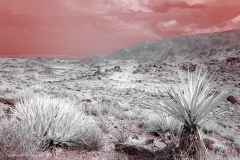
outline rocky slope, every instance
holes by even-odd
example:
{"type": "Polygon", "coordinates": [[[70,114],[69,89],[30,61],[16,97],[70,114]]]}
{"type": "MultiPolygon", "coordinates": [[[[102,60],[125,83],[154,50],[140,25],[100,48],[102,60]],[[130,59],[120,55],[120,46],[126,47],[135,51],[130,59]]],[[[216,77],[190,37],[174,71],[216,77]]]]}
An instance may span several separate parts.
{"type": "Polygon", "coordinates": [[[210,34],[202,34],[190,36],[185,36],[164,40],[154,41],[150,41],[139,43],[129,47],[115,52],[107,56],[106,59],[111,60],[128,60],[132,59],[137,60],[140,62],[151,62],[160,61],[164,59],[169,56],[176,55],[198,54],[204,52],[215,52],[217,51],[226,52],[238,50],[240,49],[240,29],[236,30],[232,30],[210,34]]]}

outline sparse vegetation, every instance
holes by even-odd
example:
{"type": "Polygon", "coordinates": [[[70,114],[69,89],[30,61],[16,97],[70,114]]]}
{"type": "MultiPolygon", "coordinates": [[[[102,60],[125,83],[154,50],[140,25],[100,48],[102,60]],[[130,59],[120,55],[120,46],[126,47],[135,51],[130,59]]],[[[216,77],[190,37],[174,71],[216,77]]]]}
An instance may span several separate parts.
{"type": "Polygon", "coordinates": [[[101,131],[97,128],[91,128],[93,127],[89,128],[88,128],[83,136],[79,139],[75,141],[76,146],[75,144],[74,150],[75,149],[80,149],[80,150],[82,149],[90,151],[96,150],[94,151],[101,149],[101,148],[103,145],[103,135],[101,131]]]}
{"type": "Polygon", "coordinates": [[[128,139],[129,135],[123,128],[122,130],[115,134],[115,136],[117,140],[118,143],[123,143],[128,139]]]}
{"type": "MultiPolygon", "coordinates": [[[[50,159],[51,155],[48,150],[52,150],[53,158],[60,159],[126,159],[137,158],[131,154],[132,148],[137,153],[142,148],[155,154],[155,159],[159,158],[157,153],[162,151],[160,158],[193,160],[195,157],[180,149],[179,141],[185,145],[196,147],[195,143],[202,139],[206,149],[197,150],[200,159],[211,160],[226,160],[239,159],[240,139],[239,134],[240,130],[240,107],[239,102],[234,104],[229,101],[223,101],[216,107],[212,106],[209,97],[215,98],[221,94],[221,88],[228,89],[234,87],[235,91],[230,94],[239,99],[239,76],[237,68],[238,62],[226,62],[228,57],[238,57],[235,53],[228,55],[224,52],[212,55],[205,53],[184,56],[180,55],[168,58],[162,63],[155,62],[142,64],[134,60],[110,60],[108,64],[102,63],[98,64],[102,70],[114,68],[114,66],[121,66],[122,72],[109,71],[104,75],[94,75],[97,69],[88,65],[81,65],[78,61],[56,60],[38,59],[34,58],[26,59],[0,59],[1,74],[0,89],[0,106],[4,110],[0,110],[0,124],[1,146],[6,146],[0,152],[7,153],[2,155],[9,156],[9,152],[14,152],[17,156],[10,159],[50,159]],[[182,112],[186,121],[180,121],[164,111],[158,103],[167,107],[166,103],[172,104],[172,110],[182,112]],[[193,82],[200,72],[202,83],[198,82],[199,95],[195,94],[193,82]],[[197,100],[195,112],[189,112],[195,109],[184,110],[192,97],[194,104],[197,100]],[[189,78],[192,74],[192,89],[193,97],[184,90],[185,86],[189,90],[189,78]],[[208,100],[210,113],[196,112],[199,110],[203,111],[199,104],[206,105],[208,100]],[[208,70],[208,74],[201,73],[199,69],[194,66],[199,63],[204,63],[202,70],[208,70]],[[186,130],[186,123],[192,127],[196,126],[201,136],[192,129],[186,130]],[[181,84],[181,79],[175,77],[178,67],[185,85],[181,84]],[[29,104],[35,95],[39,95],[39,99],[34,101],[35,106],[29,104]],[[124,146],[124,152],[115,149],[117,145],[124,146]],[[20,103],[21,113],[15,114],[20,103]],[[183,134],[185,128],[185,142],[180,138],[183,134]],[[212,75],[213,82],[209,80],[207,75],[212,75]],[[78,131],[79,124],[86,124],[78,131]],[[140,69],[136,74],[132,74],[135,69],[140,69]],[[226,80],[217,80],[221,75],[226,80]],[[230,67],[236,71],[228,72],[230,67]],[[189,130],[197,134],[188,134],[189,130]],[[190,72],[188,76],[188,68],[190,64],[190,72]],[[219,115],[222,111],[226,111],[223,115],[219,115]],[[196,119],[190,119],[195,115],[196,119]],[[214,70],[218,73],[213,74],[214,70]],[[72,133],[76,133],[73,137],[72,133]]],[[[144,155],[140,156],[144,160],[144,155]]],[[[194,149],[190,147],[189,151],[194,149]]]]}
{"type": "Polygon", "coordinates": [[[169,131],[173,131],[176,132],[180,126],[182,124],[179,121],[172,117],[168,115],[164,112],[161,111],[157,113],[152,113],[148,118],[145,123],[146,130],[150,132],[158,132],[158,134],[164,133],[169,131]]]}
{"type": "Polygon", "coordinates": [[[21,125],[15,120],[7,120],[7,118],[2,118],[0,124],[0,159],[5,160],[16,159],[21,160],[32,159],[36,158],[34,157],[38,152],[39,144],[33,136],[33,134],[27,131],[25,127],[21,125]]]}
{"type": "Polygon", "coordinates": [[[85,112],[88,114],[94,115],[96,116],[104,114],[114,115],[120,118],[125,117],[127,116],[124,113],[124,111],[119,104],[115,103],[110,100],[102,99],[103,100],[97,99],[97,100],[92,102],[88,104],[86,104],[86,107],[85,112]]]}

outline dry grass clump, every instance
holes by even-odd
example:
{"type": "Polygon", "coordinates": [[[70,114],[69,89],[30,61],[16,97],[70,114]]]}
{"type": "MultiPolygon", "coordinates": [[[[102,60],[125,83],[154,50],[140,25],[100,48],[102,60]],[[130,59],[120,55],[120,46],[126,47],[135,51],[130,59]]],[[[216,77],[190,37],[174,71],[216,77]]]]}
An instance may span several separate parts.
{"type": "Polygon", "coordinates": [[[11,160],[16,159],[21,160],[25,160],[29,159],[30,160],[34,159],[38,157],[37,155],[39,146],[36,140],[33,136],[34,135],[30,133],[25,130],[24,126],[21,126],[17,121],[12,119],[8,120],[6,119],[8,118],[2,118],[0,124],[0,159],[5,160],[11,160]]]}
{"type": "Polygon", "coordinates": [[[52,150],[56,147],[68,147],[73,142],[82,137],[85,133],[87,127],[91,126],[91,123],[89,122],[89,118],[86,117],[83,112],[78,109],[71,104],[66,102],[61,99],[52,98],[47,96],[41,95],[35,95],[31,97],[24,100],[20,102],[16,103],[15,108],[13,111],[13,117],[19,120],[19,123],[27,127],[28,131],[33,133],[33,134],[38,140],[41,144],[43,150],[48,150],[48,149],[52,150]]]}
{"type": "MultiPolygon", "coordinates": [[[[212,120],[211,120],[207,122],[202,126],[201,125],[202,130],[206,133],[214,133],[220,135],[220,136],[233,142],[232,146],[235,148],[236,148],[240,149],[240,136],[238,132],[232,128],[227,127],[223,127],[214,121],[212,120]]],[[[219,146],[218,144],[217,146],[219,146]]]]}
{"type": "Polygon", "coordinates": [[[179,121],[163,112],[160,111],[156,113],[152,113],[147,117],[144,118],[146,119],[144,123],[145,123],[144,126],[146,130],[152,133],[155,132],[160,135],[161,134],[169,131],[176,132],[179,128],[181,124],[179,121]]]}
{"type": "Polygon", "coordinates": [[[223,127],[219,125],[219,124],[212,120],[211,120],[207,122],[201,126],[201,127],[204,132],[211,133],[215,133],[219,134],[223,127]]]}
{"type": "Polygon", "coordinates": [[[112,102],[114,101],[103,99],[97,99],[97,100],[85,105],[85,112],[88,114],[98,116],[103,114],[107,114],[117,116],[119,118],[127,117],[125,116],[123,108],[117,103],[112,102]]]}
{"type": "Polygon", "coordinates": [[[128,133],[123,129],[121,130],[114,135],[117,140],[117,143],[122,143],[127,142],[125,141],[129,138],[130,134],[128,133]]]}
{"type": "Polygon", "coordinates": [[[96,125],[95,127],[91,127],[87,129],[84,135],[76,141],[75,142],[74,149],[83,150],[93,151],[94,150],[100,150],[102,148],[103,144],[103,134],[100,129],[99,127],[98,129],[96,125]]]}

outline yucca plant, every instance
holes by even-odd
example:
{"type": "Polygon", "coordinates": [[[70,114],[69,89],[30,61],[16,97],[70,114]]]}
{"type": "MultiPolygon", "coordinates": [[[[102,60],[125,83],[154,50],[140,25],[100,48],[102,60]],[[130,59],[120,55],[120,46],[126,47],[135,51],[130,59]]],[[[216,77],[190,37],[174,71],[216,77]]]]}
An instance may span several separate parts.
{"type": "Polygon", "coordinates": [[[86,127],[90,125],[87,121],[87,118],[84,113],[72,105],[73,104],[67,103],[61,99],[52,98],[47,96],[41,95],[35,95],[15,104],[15,108],[13,110],[13,117],[19,120],[21,124],[28,126],[29,130],[33,132],[35,137],[38,138],[42,145],[42,150],[47,150],[49,149],[53,151],[58,146],[65,146],[78,139],[82,137],[85,132],[86,127]]]}
{"type": "Polygon", "coordinates": [[[171,97],[170,100],[163,100],[162,102],[156,101],[158,104],[158,109],[177,119],[178,120],[183,123],[183,128],[180,137],[179,144],[179,148],[182,152],[186,152],[189,156],[194,157],[199,156],[199,152],[205,147],[202,145],[200,135],[198,131],[199,126],[203,124],[208,120],[215,117],[223,112],[219,112],[213,115],[208,114],[216,107],[224,100],[225,100],[231,91],[221,92],[216,91],[212,93],[215,86],[216,88],[217,81],[211,85],[210,81],[212,80],[214,74],[207,80],[207,71],[201,76],[201,68],[197,68],[195,73],[188,73],[188,79],[186,83],[184,79],[178,68],[178,72],[181,83],[179,84],[175,78],[176,89],[172,85],[169,89],[163,84],[164,88],[167,90],[167,94],[171,97]]]}

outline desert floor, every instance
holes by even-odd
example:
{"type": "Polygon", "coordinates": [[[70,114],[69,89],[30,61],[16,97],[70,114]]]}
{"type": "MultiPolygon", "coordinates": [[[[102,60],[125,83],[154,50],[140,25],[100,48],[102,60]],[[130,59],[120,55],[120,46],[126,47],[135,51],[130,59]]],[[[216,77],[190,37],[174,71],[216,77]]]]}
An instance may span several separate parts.
{"type": "MultiPolygon", "coordinates": [[[[54,97],[64,99],[70,103],[81,109],[100,126],[105,125],[107,131],[103,131],[99,133],[102,145],[100,149],[91,151],[87,150],[70,150],[59,148],[56,151],[56,159],[87,159],[131,159],[145,159],[144,155],[136,153],[132,155],[116,150],[116,146],[119,136],[125,137],[124,144],[128,144],[134,146],[142,147],[153,152],[162,149],[168,145],[168,141],[159,133],[159,122],[158,115],[162,113],[158,109],[158,105],[148,105],[153,103],[153,97],[160,101],[163,98],[169,98],[158,91],[166,92],[160,82],[168,86],[172,85],[175,76],[177,79],[177,67],[187,76],[186,68],[189,66],[193,68],[195,64],[203,64],[203,70],[208,70],[209,75],[216,71],[214,79],[221,78],[216,87],[215,91],[230,89],[235,90],[230,94],[240,99],[240,61],[226,62],[228,57],[240,57],[239,53],[226,54],[222,53],[211,54],[207,53],[199,55],[194,55],[187,57],[175,57],[169,58],[160,64],[150,63],[144,63],[140,64],[134,60],[117,60],[111,61],[107,60],[102,63],[89,65],[76,61],[38,58],[24,58],[12,59],[4,58],[0,59],[0,105],[5,108],[14,108],[14,103],[27,97],[36,94],[45,94],[54,97]],[[108,107],[108,113],[101,110],[104,104],[108,107]],[[99,102],[105,102],[103,105],[99,107],[99,102]]],[[[210,113],[213,114],[221,109],[228,111],[205,124],[202,128],[202,137],[214,141],[212,147],[208,145],[208,151],[210,155],[222,157],[231,157],[240,158],[240,103],[232,103],[226,100],[210,113]]],[[[52,155],[48,152],[38,153],[38,159],[50,159],[52,155]]]]}

